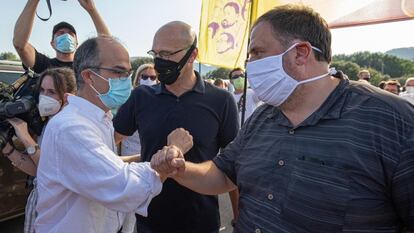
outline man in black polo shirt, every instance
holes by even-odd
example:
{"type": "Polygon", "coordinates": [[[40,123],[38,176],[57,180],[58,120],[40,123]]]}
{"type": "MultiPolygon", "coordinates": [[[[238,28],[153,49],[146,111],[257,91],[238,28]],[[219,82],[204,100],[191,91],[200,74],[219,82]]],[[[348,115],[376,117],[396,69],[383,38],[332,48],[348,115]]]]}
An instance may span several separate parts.
{"type": "MultiPolygon", "coordinates": [[[[312,9],[299,5],[285,5],[273,9],[261,16],[252,27],[249,49],[249,60],[246,71],[251,86],[265,104],[258,108],[243,126],[235,140],[211,161],[200,163],[185,162],[174,180],[198,192],[213,195],[240,187],[240,212],[235,229],[237,233],[257,232],[288,233],[342,233],[359,232],[381,233],[414,232],[414,107],[405,100],[364,83],[350,81],[343,77],[331,76],[335,73],[328,70],[331,59],[331,36],[327,23],[312,9]]],[[[154,161],[168,161],[164,158],[184,158],[167,147],[153,156],[154,161]]],[[[153,167],[160,173],[170,172],[163,163],[153,163],[153,167]]]]}
{"type": "MultiPolygon", "coordinates": [[[[141,155],[143,161],[150,161],[152,156],[167,143],[167,135],[174,129],[181,127],[189,131],[193,137],[194,146],[185,156],[189,161],[201,162],[213,159],[217,155],[219,148],[223,148],[236,137],[239,125],[236,105],[230,93],[203,81],[199,75],[193,69],[193,63],[197,56],[196,37],[190,26],[182,22],[171,22],[160,28],[155,35],[152,50],[148,52],[154,57],[155,68],[159,75],[160,84],[153,86],[141,86],[133,91],[130,98],[119,110],[114,120],[117,142],[124,136],[130,136],[138,129],[141,143],[141,155]]],[[[168,179],[164,184],[161,194],[154,199],[149,206],[147,218],[137,215],[137,228],[139,233],[211,233],[219,231],[220,222],[217,196],[200,195],[180,185],[172,179],[168,179]]]]}
{"type": "MultiPolygon", "coordinates": [[[[48,68],[61,67],[67,67],[71,68],[78,42],[75,28],[70,24],[66,22],[60,22],[53,27],[52,39],[50,43],[56,52],[56,57],[52,59],[39,52],[28,42],[33,26],[36,10],[40,0],[28,0],[27,4],[18,19],[15,25],[13,43],[16,50],[19,55],[24,66],[31,68],[35,73],[40,73],[48,68]]],[[[90,15],[95,25],[98,35],[110,35],[110,33],[102,18],[95,7],[93,0],[78,0],[80,4],[90,15]]]]}

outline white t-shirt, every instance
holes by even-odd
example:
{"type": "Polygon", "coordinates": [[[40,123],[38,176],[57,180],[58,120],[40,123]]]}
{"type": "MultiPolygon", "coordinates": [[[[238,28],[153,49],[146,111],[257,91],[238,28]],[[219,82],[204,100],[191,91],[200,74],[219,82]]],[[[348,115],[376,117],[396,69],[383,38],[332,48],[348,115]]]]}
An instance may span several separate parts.
{"type": "MultiPolygon", "coordinates": [[[[263,103],[259,100],[254,91],[250,88],[249,87],[246,91],[246,97],[247,95],[246,102],[245,121],[251,116],[255,109],[263,103]]],[[[243,93],[237,94],[232,93],[235,100],[239,110],[239,114],[240,120],[242,115],[242,110],[241,105],[242,107],[241,99],[241,95],[242,97],[243,93]]]]}

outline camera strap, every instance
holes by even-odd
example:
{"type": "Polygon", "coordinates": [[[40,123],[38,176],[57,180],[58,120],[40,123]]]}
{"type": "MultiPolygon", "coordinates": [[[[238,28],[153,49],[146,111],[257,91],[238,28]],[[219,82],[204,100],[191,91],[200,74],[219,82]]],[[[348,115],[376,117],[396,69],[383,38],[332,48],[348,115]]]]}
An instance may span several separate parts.
{"type": "MultiPolygon", "coordinates": [[[[46,21],[50,19],[52,15],[52,9],[51,5],[50,0],[46,0],[46,2],[48,7],[49,13],[49,17],[45,18],[40,17],[36,11],[36,13],[37,17],[43,21],[46,21]]],[[[61,0],[64,1],[68,1],[66,0],[61,0]]]]}

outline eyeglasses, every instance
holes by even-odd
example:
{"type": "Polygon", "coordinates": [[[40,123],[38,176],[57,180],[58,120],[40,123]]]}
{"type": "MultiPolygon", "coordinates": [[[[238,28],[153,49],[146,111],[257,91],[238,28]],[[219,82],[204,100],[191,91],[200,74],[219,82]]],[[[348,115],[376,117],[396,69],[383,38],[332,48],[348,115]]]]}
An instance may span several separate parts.
{"type": "Polygon", "coordinates": [[[172,56],[182,51],[187,50],[191,47],[187,47],[182,49],[181,49],[174,52],[162,51],[158,52],[158,53],[153,50],[148,51],[147,54],[153,57],[154,58],[159,57],[164,59],[168,59],[172,56]]]}
{"type": "Polygon", "coordinates": [[[142,80],[147,80],[148,78],[152,80],[153,81],[157,79],[157,76],[155,75],[146,75],[142,74],[141,77],[142,80]]]}
{"type": "Polygon", "coordinates": [[[117,75],[121,80],[125,80],[131,76],[133,72],[133,70],[132,69],[128,70],[118,69],[114,68],[102,67],[89,67],[87,68],[93,69],[104,70],[109,71],[117,75]]]}

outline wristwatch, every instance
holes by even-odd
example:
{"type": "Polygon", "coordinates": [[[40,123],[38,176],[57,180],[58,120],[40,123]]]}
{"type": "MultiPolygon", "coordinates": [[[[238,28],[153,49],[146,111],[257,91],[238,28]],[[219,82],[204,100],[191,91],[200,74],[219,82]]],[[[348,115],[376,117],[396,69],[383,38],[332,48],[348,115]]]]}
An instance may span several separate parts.
{"type": "Polygon", "coordinates": [[[34,144],[36,145],[32,145],[27,147],[25,152],[29,155],[31,156],[35,154],[36,154],[37,150],[39,150],[40,149],[38,144],[34,144]]]}

